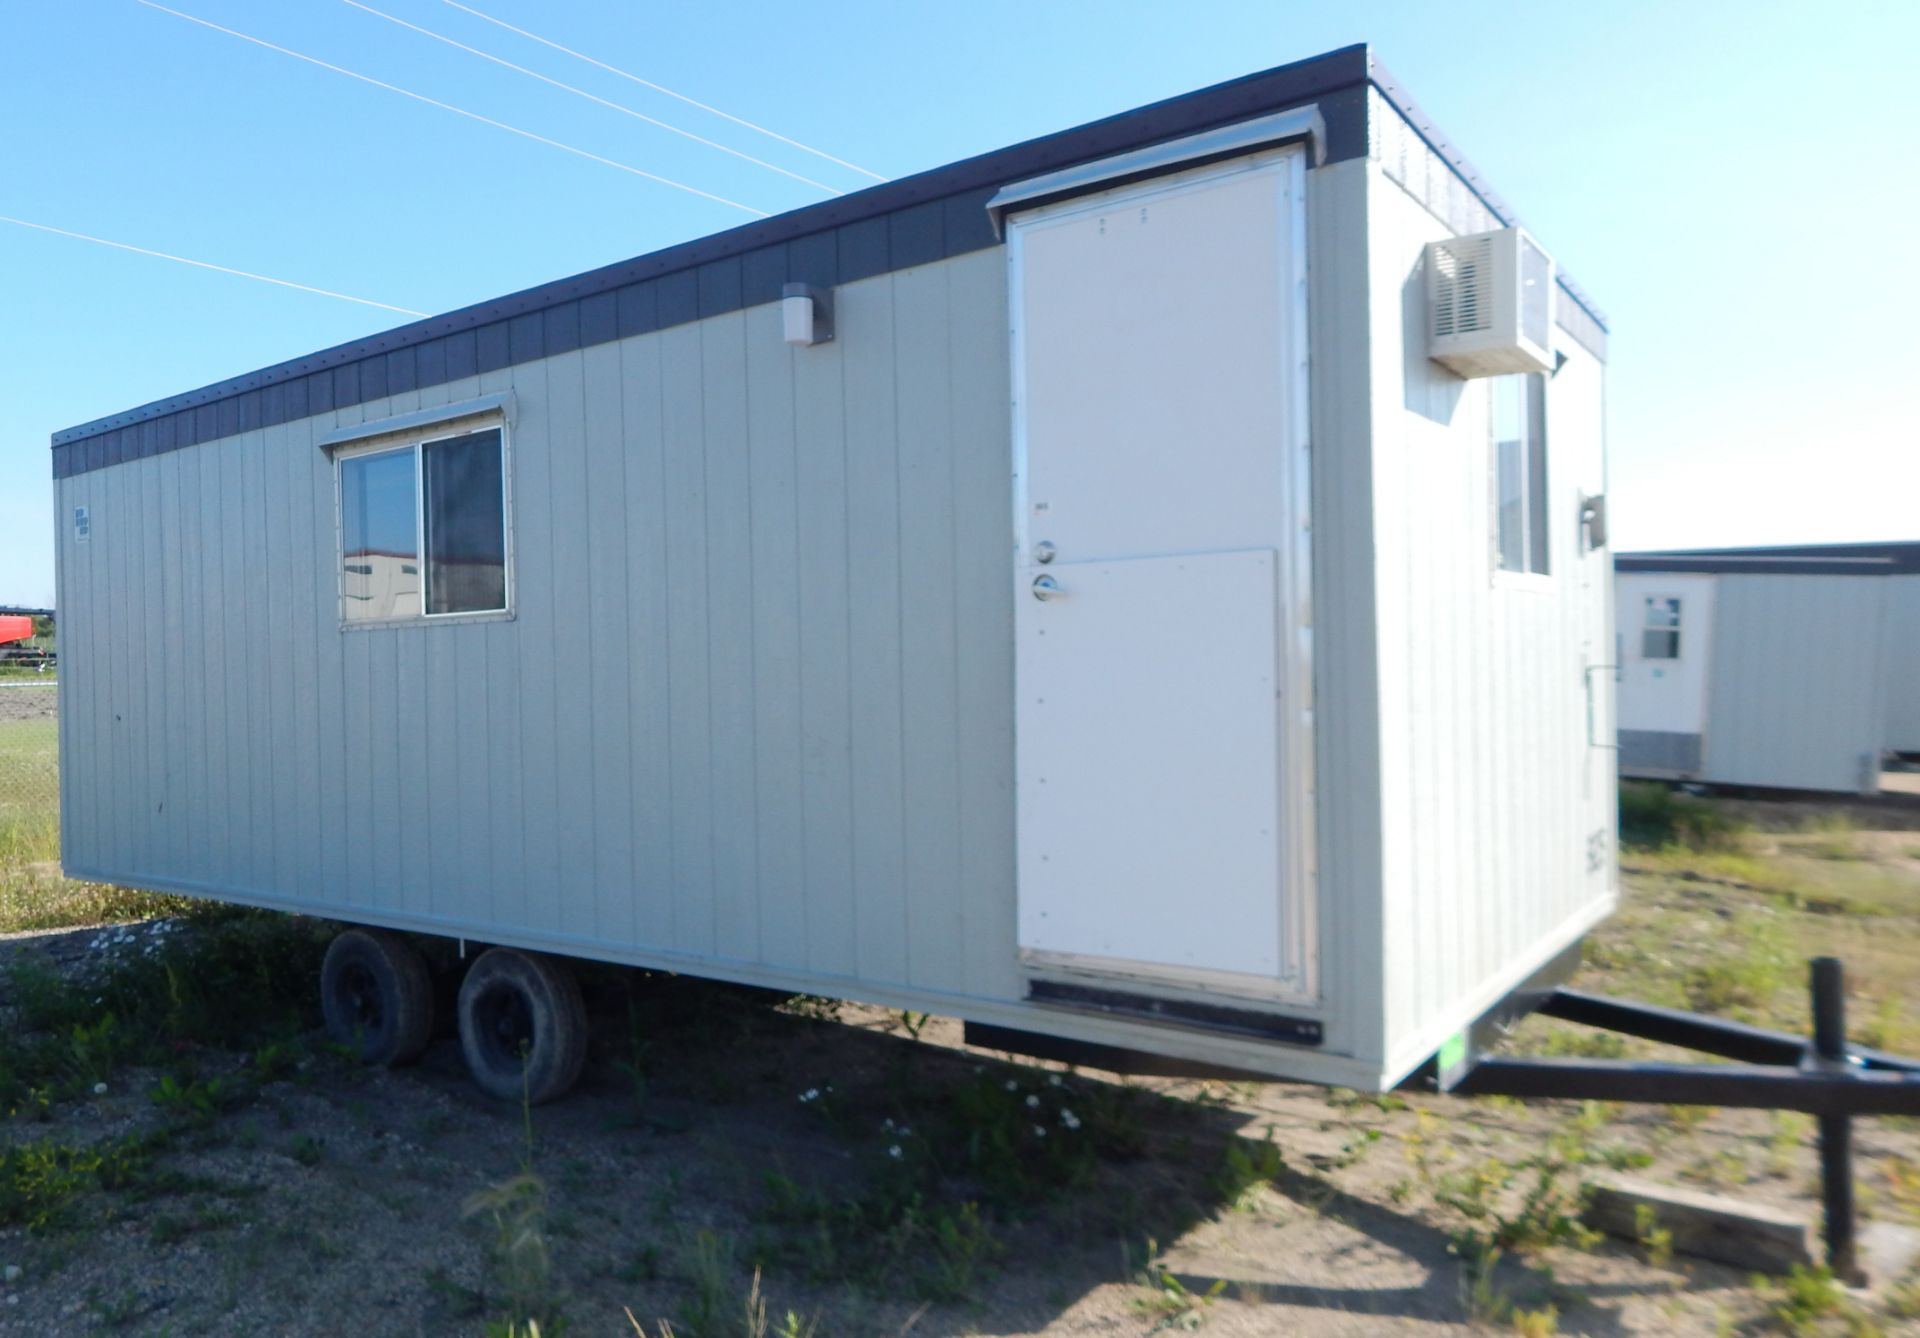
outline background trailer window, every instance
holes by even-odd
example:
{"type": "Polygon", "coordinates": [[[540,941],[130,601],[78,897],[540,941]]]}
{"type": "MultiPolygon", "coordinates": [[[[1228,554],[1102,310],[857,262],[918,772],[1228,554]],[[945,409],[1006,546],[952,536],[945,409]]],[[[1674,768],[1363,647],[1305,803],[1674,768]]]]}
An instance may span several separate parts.
{"type": "Polygon", "coordinates": [[[489,429],[340,458],[342,618],[347,622],[408,620],[420,617],[503,612],[508,608],[503,440],[500,428],[489,429]]]}
{"type": "Polygon", "coordinates": [[[1642,651],[1643,658],[1650,660],[1678,660],[1681,628],[1681,600],[1677,597],[1651,596],[1646,598],[1642,651]]]}

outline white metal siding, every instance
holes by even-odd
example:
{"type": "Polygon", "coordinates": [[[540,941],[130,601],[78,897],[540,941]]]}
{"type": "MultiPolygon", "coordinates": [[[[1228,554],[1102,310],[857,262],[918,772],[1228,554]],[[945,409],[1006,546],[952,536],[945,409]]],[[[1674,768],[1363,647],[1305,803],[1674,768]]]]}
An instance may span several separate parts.
{"type": "Polygon", "coordinates": [[[842,287],[835,344],[791,351],[770,305],[62,480],[61,507],[92,507],[91,543],[64,543],[63,629],[70,639],[67,863],[79,872],[415,922],[481,923],[569,942],[623,944],[947,993],[1013,997],[1005,298],[1002,253],[991,251],[842,287]],[[329,429],[512,387],[519,407],[512,431],[515,620],[340,631],[332,463],[313,443],[329,429]]]}
{"type": "Polygon", "coordinates": [[[1508,577],[1493,572],[1489,380],[1462,381],[1425,357],[1423,247],[1450,230],[1376,166],[1370,178],[1373,447],[1384,926],[1385,1054],[1389,1073],[1420,1059],[1605,914],[1613,906],[1614,756],[1611,714],[1610,562],[1606,552],[1584,553],[1578,519],[1581,495],[1603,492],[1602,366],[1579,346],[1563,339],[1568,361],[1547,385],[1550,578],[1508,577]]]}
{"type": "Polygon", "coordinates": [[[1889,582],[1883,578],[1729,574],[1718,577],[1704,779],[1730,784],[1852,792],[1877,789],[1877,758],[1885,731],[1882,648],[1889,582]]]}
{"type": "Polygon", "coordinates": [[[1886,733],[1882,745],[1890,751],[1920,753],[1920,574],[1887,577],[1883,686],[1886,697],[1886,733]]]}

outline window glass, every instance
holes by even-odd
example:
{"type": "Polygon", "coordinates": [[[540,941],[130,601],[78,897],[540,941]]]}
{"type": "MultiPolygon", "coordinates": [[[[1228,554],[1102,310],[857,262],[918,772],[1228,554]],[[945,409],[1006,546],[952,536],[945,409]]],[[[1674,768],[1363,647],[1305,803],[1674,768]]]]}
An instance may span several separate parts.
{"type": "Polygon", "coordinates": [[[343,617],[351,621],[417,616],[421,610],[414,452],[408,449],[349,458],[341,461],[343,617]]]}
{"type": "Polygon", "coordinates": [[[428,562],[427,613],[436,615],[500,610],[506,607],[505,537],[501,432],[491,430],[427,443],[421,449],[425,496],[424,531],[428,562]]]}
{"type": "Polygon", "coordinates": [[[1681,623],[1681,600],[1676,597],[1653,596],[1646,597],[1642,652],[1644,659],[1672,660],[1678,658],[1681,623]]]}
{"type": "Polygon", "coordinates": [[[1500,570],[1539,574],[1548,573],[1548,464],[1546,438],[1544,378],[1537,375],[1510,375],[1492,379],[1493,428],[1495,459],[1496,557],[1500,570]]]}

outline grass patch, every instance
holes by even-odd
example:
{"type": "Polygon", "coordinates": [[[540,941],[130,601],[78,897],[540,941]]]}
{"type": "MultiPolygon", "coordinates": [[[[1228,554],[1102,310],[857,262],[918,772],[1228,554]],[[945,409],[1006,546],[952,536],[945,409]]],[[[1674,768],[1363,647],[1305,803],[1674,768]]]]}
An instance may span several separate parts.
{"type": "Polygon", "coordinates": [[[195,1048],[207,1046],[275,1055],[277,1047],[319,1024],[312,983],[331,927],[320,922],[269,912],[203,906],[177,933],[147,936],[145,948],[128,945],[86,980],[65,977],[34,961],[18,963],[8,973],[6,996],[12,1003],[12,1023],[0,1031],[0,1107],[14,1112],[77,1096],[129,1065],[184,1069],[163,1088],[163,1100],[193,1113],[227,1104],[215,1085],[196,1082],[189,1069],[195,1048]]]}
{"type": "Polygon", "coordinates": [[[1620,841],[1623,849],[1656,850],[1674,846],[1693,851],[1738,851],[1749,826],[1722,809],[1662,784],[1650,782],[1630,782],[1621,784],[1619,801],[1620,841]]]}

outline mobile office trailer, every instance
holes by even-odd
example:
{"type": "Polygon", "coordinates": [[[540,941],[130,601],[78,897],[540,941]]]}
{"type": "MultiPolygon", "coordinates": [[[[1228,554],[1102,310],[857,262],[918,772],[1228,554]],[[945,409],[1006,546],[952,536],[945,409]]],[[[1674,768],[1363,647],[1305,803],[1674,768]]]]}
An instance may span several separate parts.
{"type": "MultiPolygon", "coordinates": [[[[63,863],[72,876],[957,1016],[1000,1045],[1080,1045],[1374,1090],[1394,1084],[1567,950],[1615,905],[1609,571],[1602,538],[1602,319],[1364,48],[1354,46],[332,349],[57,434],[54,447],[65,651],[63,863]]],[[[357,992],[405,1006],[414,967],[361,936],[357,992]]],[[[522,991],[536,1005],[566,993],[551,972],[522,991]]]]}
{"type": "Polygon", "coordinates": [[[1626,775],[1735,785],[1873,794],[1878,790],[1882,756],[1920,743],[1920,691],[1913,686],[1920,659],[1920,544],[1858,544],[1624,554],[1616,557],[1620,679],[1617,689],[1621,770],[1626,775]]]}

